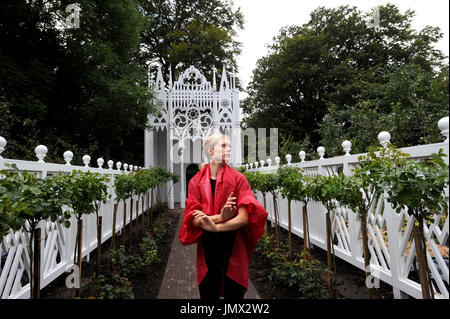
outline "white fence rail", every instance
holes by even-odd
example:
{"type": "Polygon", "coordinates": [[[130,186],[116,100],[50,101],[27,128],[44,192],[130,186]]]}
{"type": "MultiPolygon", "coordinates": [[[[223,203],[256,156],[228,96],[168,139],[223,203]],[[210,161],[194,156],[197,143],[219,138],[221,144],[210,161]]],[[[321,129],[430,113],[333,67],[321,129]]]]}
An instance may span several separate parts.
{"type": "MultiPolygon", "coordinates": [[[[412,227],[415,219],[404,209],[398,215],[385,198],[381,198],[377,204],[370,210],[367,220],[370,256],[370,273],[373,277],[392,285],[395,298],[403,298],[407,295],[417,298],[422,298],[421,286],[418,278],[413,275],[415,266],[415,247],[412,237],[412,227]]],[[[427,259],[432,275],[435,298],[444,299],[449,299],[449,265],[448,261],[449,247],[449,227],[448,210],[434,216],[434,223],[424,225],[424,232],[427,244],[427,259]]],[[[364,270],[364,264],[359,215],[344,207],[338,207],[332,214],[332,227],[335,255],[340,258],[359,268],[364,270]]],[[[346,155],[332,158],[323,158],[324,147],[317,148],[321,159],[312,161],[304,161],[304,152],[299,153],[302,163],[290,163],[291,155],[285,156],[289,165],[294,165],[301,168],[309,175],[332,175],[340,171],[351,175],[353,167],[358,163],[358,157],[363,154],[350,155],[351,142],[345,141],[342,145],[346,155]]],[[[320,203],[311,201],[308,205],[308,219],[311,244],[326,250],[326,229],[325,218],[326,208],[320,203]]],[[[446,138],[446,142],[412,147],[402,148],[402,150],[418,160],[426,158],[431,154],[443,149],[448,156],[449,152],[449,130],[448,117],[439,120],[439,127],[446,138]]],[[[292,214],[291,221],[292,233],[303,238],[302,202],[291,201],[292,214]]],[[[274,166],[270,160],[245,165],[250,171],[271,172],[277,171],[280,159],[276,157],[274,166]],[[260,166],[268,162],[269,166],[260,166]]],[[[288,201],[278,194],[277,198],[280,226],[288,230],[288,201]]],[[[266,197],[266,208],[269,213],[269,220],[274,223],[274,207],[272,194],[268,193],[266,197]]],[[[378,136],[381,144],[391,137],[387,132],[381,132],[378,136]]],[[[258,191],[256,195],[260,203],[264,203],[262,193],[258,191]]],[[[444,159],[448,165],[448,158],[444,159]]]]}
{"type": "MultiPolygon", "coordinates": [[[[44,178],[58,172],[69,172],[76,170],[96,172],[110,177],[108,191],[111,197],[106,203],[102,203],[99,210],[99,216],[102,216],[102,233],[101,238],[102,244],[112,236],[112,222],[115,199],[114,188],[114,177],[119,174],[128,173],[137,168],[126,164],[122,166],[120,162],[116,162],[116,169],[113,169],[113,161],[108,161],[108,169],[101,168],[104,162],[102,158],[97,160],[98,168],[89,167],[90,157],[86,155],[82,158],[85,166],[73,166],[69,164],[74,155],[70,152],[64,152],[65,164],[44,163],[44,159],[46,152],[46,147],[41,145],[35,149],[36,155],[39,160],[37,162],[7,159],[2,158],[1,154],[5,148],[6,142],[4,138],[0,137],[0,170],[5,168],[5,163],[16,164],[19,170],[37,173],[38,177],[44,178]]],[[[30,298],[29,273],[29,234],[22,229],[16,232],[12,230],[1,240],[0,253],[0,299],[9,299],[30,298]]],[[[39,224],[41,231],[41,289],[66,272],[69,276],[74,264],[73,258],[76,236],[76,218],[72,215],[71,226],[67,228],[56,222],[46,221],[39,224]]],[[[83,233],[82,256],[89,261],[89,255],[97,246],[96,214],[83,215],[83,233]]],[[[123,226],[123,210],[124,204],[122,200],[118,205],[116,223],[116,233],[122,231],[123,226]]],[[[126,225],[136,218],[136,202],[139,197],[133,196],[133,213],[130,217],[130,199],[126,202],[127,216],[126,225]]],[[[142,200],[138,204],[138,214],[141,215],[148,207],[143,207],[142,200]]]]}

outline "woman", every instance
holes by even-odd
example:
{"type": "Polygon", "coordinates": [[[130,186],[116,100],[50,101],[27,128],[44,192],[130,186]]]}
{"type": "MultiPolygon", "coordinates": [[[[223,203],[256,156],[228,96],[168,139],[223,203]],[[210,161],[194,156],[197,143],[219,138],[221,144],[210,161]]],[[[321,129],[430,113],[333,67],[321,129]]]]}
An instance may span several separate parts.
{"type": "Polygon", "coordinates": [[[268,214],[261,204],[255,199],[248,182],[243,175],[229,166],[231,151],[231,143],[227,136],[220,134],[213,134],[205,141],[204,152],[209,161],[191,180],[189,184],[183,220],[179,234],[179,240],[184,245],[197,244],[197,279],[201,299],[219,299],[220,295],[227,299],[242,299],[248,288],[248,265],[256,243],[264,231],[264,227],[268,214]]]}

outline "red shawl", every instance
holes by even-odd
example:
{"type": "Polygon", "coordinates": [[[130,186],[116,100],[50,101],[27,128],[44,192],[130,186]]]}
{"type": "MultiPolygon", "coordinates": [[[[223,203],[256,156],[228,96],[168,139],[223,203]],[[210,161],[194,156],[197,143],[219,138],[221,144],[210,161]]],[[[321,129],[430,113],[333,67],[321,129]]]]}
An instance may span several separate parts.
{"type": "Polygon", "coordinates": [[[179,234],[179,240],[184,245],[189,245],[197,242],[197,278],[199,285],[208,271],[204,254],[204,248],[201,240],[198,240],[204,229],[193,226],[192,222],[194,210],[200,210],[208,215],[220,214],[221,209],[225,204],[229,194],[233,191],[234,196],[237,196],[237,208],[246,204],[248,211],[248,225],[237,230],[236,236],[226,275],[244,287],[248,290],[248,267],[250,259],[257,242],[263,233],[266,220],[268,214],[264,208],[256,199],[247,180],[244,175],[225,164],[218,173],[216,181],[215,194],[213,204],[210,180],[210,166],[207,165],[203,168],[190,180],[188,190],[188,197],[186,200],[183,220],[179,234]]]}

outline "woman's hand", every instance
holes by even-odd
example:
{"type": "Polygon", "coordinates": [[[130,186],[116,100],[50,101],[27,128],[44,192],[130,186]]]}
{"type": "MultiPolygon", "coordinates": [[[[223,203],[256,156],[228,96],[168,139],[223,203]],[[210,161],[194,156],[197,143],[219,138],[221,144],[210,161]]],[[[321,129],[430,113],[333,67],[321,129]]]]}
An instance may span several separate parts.
{"type": "Polygon", "coordinates": [[[225,221],[233,217],[237,210],[236,203],[236,197],[233,197],[233,192],[231,192],[226,202],[221,211],[221,217],[222,221],[225,221]]]}
{"type": "Polygon", "coordinates": [[[205,230],[207,231],[216,232],[217,230],[216,224],[213,221],[210,217],[201,211],[197,210],[195,210],[193,216],[193,222],[195,226],[200,227],[205,230]]]}

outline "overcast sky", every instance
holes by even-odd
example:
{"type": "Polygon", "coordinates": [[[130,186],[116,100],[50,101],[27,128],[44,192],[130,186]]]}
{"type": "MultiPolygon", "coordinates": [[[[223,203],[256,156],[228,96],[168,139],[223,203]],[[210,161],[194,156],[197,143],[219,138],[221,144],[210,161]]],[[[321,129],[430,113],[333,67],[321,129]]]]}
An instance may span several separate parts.
{"type": "MultiPolygon", "coordinates": [[[[239,76],[244,88],[247,86],[258,59],[268,54],[267,45],[272,43],[272,38],[277,34],[281,27],[294,24],[301,25],[309,21],[310,13],[318,7],[323,6],[333,8],[346,4],[358,7],[361,11],[366,12],[379,5],[390,3],[395,4],[403,13],[408,9],[414,10],[416,14],[412,22],[412,27],[418,31],[427,25],[438,26],[444,35],[443,39],[437,44],[437,48],[441,50],[448,56],[449,52],[449,0],[393,0],[389,1],[367,0],[311,0],[307,1],[301,0],[234,0],[234,7],[240,7],[245,19],[244,30],[238,31],[237,40],[242,42],[242,52],[238,60],[239,76]]],[[[246,95],[242,92],[240,97],[242,98],[246,95]]]]}

